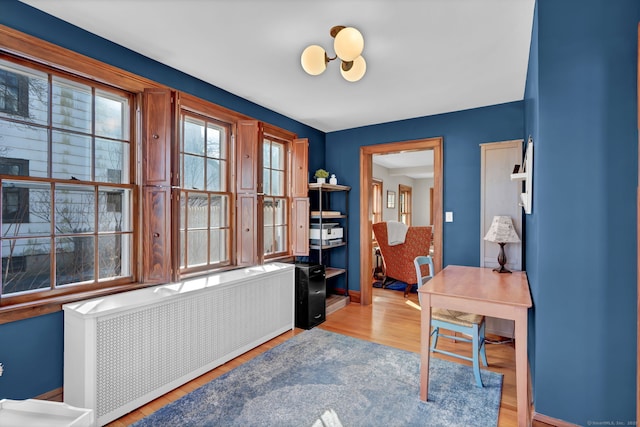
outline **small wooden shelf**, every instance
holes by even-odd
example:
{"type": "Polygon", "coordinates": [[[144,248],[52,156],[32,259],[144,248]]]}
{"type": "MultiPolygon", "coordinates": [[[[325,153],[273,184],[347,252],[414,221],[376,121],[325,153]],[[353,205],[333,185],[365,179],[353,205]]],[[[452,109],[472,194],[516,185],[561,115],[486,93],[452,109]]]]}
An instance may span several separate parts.
{"type": "Polygon", "coordinates": [[[310,217],[313,219],[324,219],[343,218],[347,218],[347,216],[342,214],[340,215],[328,215],[323,213],[322,215],[316,214],[312,214],[310,217]]]}
{"type": "Polygon", "coordinates": [[[326,266],[328,267],[325,267],[325,276],[327,279],[330,278],[346,273],[346,269],[330,267],[326,266]]]}
{"type": "Polygon", "coordinates": [[[346,244],[346,242],[341,242],[343,243],[332,245],[325,245],[319,246],[321,245],[316,245],[310,244],[308,248],[316,250],[320,249],[324,249],[322,250],[334,248],[347,245],[346,244]]]}
{"type": "Polygon", "coordinates": [[[342,185],[336,184],[337,185],[328,184],[308,183],[309,189],[315,190],[322,189],[322,191],[349,191],[351,187],[349,186],[342,185]]]}

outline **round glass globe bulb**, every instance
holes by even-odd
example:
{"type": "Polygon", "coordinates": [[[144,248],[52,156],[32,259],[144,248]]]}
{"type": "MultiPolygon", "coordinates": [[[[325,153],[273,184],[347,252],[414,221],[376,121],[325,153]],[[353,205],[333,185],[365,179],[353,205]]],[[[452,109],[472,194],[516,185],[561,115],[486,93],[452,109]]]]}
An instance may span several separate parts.
{"type": "Polygon", "coordinates": [[[305,48],[301,56],[301,64],[303,68],[308,74],[313,75],[318,75],[325,71],[326,67],[326,53],[324,49],[320,46],[316,45],[311,45],[305,48]]]}
{"type": "Polygon", "coordinates": [[[348,62],[353,60],[360,56],[364,47],[364,40],[362,34],[356,29],[352,27],[346,27],[338,32],[334,40],[334,49],[338,57],[342,60],[348,62]]]}
{"type": "Polygon", "coordinates": [[[360,80],[364,75],[366,71],[366,61],[362,56],[358,56],[353,62],[352,67],[348,71],[344,71],[341,66],[340,71],[344,79],[350,82],[355,82],[360,80]]]}

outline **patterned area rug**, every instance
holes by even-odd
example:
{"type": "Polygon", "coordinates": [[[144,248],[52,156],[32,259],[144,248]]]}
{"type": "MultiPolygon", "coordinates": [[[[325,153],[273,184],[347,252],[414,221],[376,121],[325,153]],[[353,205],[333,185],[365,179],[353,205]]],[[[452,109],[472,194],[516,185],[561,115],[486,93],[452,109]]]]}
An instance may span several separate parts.
{"type": "Polygon", "coordinates": [[[501,394],[502,374],[482,370],[483,388],[476,387],[471,367],[435,358],[431,358],[430,375],[429,402],[419,401],[419,355],[315,328],[304,332],[273,348],[172,403],[134,424],[135,427],[158,426],[446,426],[496,426],[501,394]]]}

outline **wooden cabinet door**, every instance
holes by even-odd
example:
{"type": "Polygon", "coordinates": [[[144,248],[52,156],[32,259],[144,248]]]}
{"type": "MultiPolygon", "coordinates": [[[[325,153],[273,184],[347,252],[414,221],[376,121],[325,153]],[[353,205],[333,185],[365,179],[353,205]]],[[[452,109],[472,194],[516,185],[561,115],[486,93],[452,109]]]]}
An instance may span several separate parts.
{"type": "Polygon", "coordinates": [[[146,89],[143,94],[144,116],[142,150],[143,185],[171,185],[171,144],[173,132],[172,117],[173,93],[166,89],[146,89]]]}
{"type": "Polygon", "coordinates": [[[291,204],[291,248],[293,256],[309,256],[309,210],[308,187],[308,140],[304,138],[302,139],[294,139],[292,143],[291,170],[291,204]]]}
{"type": "Polygon", "coordinates": [[[309,256],[309,201],[308,197],[294,197],[292,200],[292,230],[291,234],[292,238],[292,255],[297,256],[309,256]]]}
{"type": "Polygon", "coordinates": [[[249,266],[257,264],[257,215],[257,196],[254,194],[238,194],[236,207],[238,211],[237,218],[237,266],[249,266]]]}
{"type": "Polygon", "coordinates": [[[259,191],[257,187],[259,180],[258,178],[259,152],[262,131],[260,122],[251,120],[251,121],[238,121],[236,144],[237,149],[236,190],[238,194],[243,193],[255,193],[259,191]]]}
{"type": "Polygon", "coordinates": [[[295,198],[298,197],[307,197],[308,193],[308,140],[305,138],[301,139],[294,139],[292,145],[292,156],[291,172],[292,185],[291,183],[292,192],[291,196],[295,198]]]}
{"type": "Polygon", "coordinates": [[[258,186],[261,181],[258,175],[258,169],[260,152],[259,148],[262,137],[262,127],[260,122],[254,120],[238,121],[236,144],[237,151],[236,186],[237,197],[236,202],[237,213],[236,218],[236,238],[237,246],[236,257],[238,266],[246,266],[255,265],[258,261],[257,248],[262,238],[258,233],[258,186]]]}
{"type": "Polygon", "coordinates": [[[145,283],[165,283],[170,281],[171,265],[171,151],[174,129],[172,124],[174,95],[170,90],[162,89],[150,89],[143,92],[143,104],[142,165],[143,169],[142,180],[142,214],[145,219],[142,236],[142,262],[141,281],[145,283]]]}
{"type": "Polygon", "coordinates": [[[171,257],[170,253],[171,243],[170,210],[171,193],[169,188],[153,187],[143,187],[142,208],[146,219],[143,223],[142,278],[143,283],[166,283],[170,281],[171,265],[171,257]]]}

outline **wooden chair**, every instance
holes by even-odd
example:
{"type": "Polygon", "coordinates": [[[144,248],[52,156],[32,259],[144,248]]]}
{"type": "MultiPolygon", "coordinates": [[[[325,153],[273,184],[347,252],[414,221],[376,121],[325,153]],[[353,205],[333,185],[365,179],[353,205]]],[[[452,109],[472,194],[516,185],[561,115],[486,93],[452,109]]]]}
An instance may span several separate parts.
{"type": "MultiPolygon", "coordinates": [[[[488,366],[485,349],[485,321],[484,316],[451,310],[433,308],[431,314],[431,325],[433,329],[431,333],[431,351],[440,353],[466,360],[472,362],[475,379],[478,387],[483,387],[478,360],[480,354],[484,366],[488,366]],[[472,343],[472,357],[450,352],[445,350],[437,349],[436,347],[439,335],[448,338],[460,341],[472,343]],[[470,339],[466,337],[446,335],[440,332],[440,328],[461,333],[471,337],[470,339]]],[[[433,277],[434,268],[432,260],[430,256],[419,256],[414,259],[414,264],[418,281],[418,289],[425,283],[433,277]],[[428,272],[425,273],[426,267],[428,265],[428,272]]],[[[421,304],[421,296],[418,292],[419,299],[421,304]]]]}
{"type": "Polygon", "coordinates": [[[422,255],[428,255],[430,246],[432,233],[430,226],[412,226],[408,227],[404,243],[392,246],[388,245],[387,222],[380,222],[373,224],[372,228],[381,253],[384,266],[385,277],[383,283],[383,288],[391,278],[406,283],[406,287],[404,296],[407,297],[413,285],[418,282],[413,264],[414,257],[422,255]]]}

